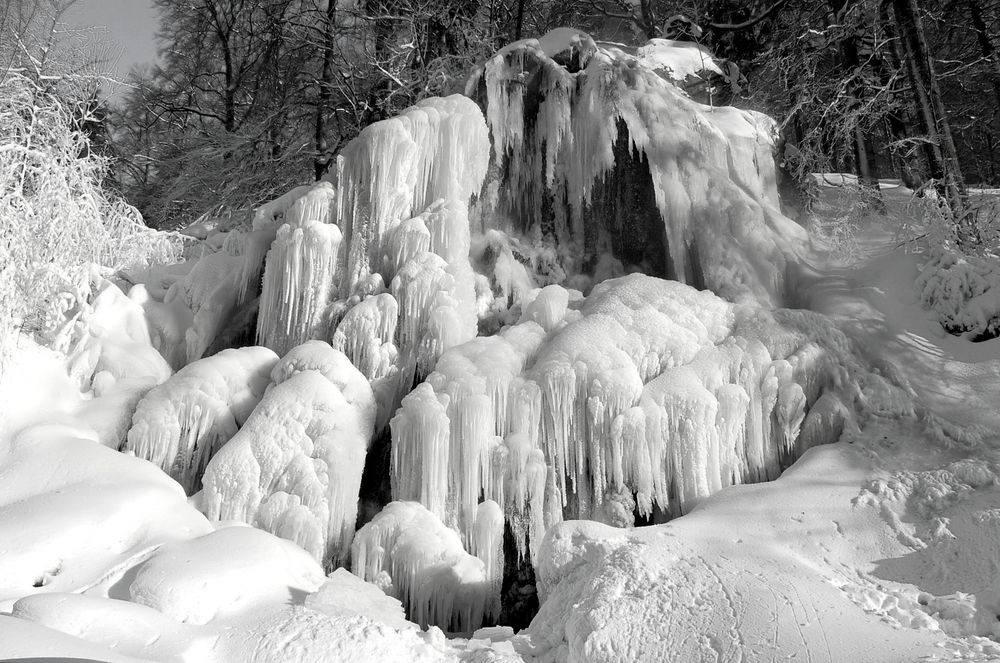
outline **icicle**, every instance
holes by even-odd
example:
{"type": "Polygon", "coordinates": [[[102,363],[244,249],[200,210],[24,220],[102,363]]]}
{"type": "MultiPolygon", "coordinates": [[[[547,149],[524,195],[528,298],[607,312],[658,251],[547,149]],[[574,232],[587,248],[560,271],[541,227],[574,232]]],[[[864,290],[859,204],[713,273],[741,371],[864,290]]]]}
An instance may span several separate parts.
{"type": "Polygon", "coordinates": [[[392,451],[392,494],[401,500],[417,500],[443,521],[447,516],[446,502],[449,490],[450,421],[447,412],[448,396],[439,398],[429,384],[423,383],[403,399],[401,407],[390,422],[393,442],[392,451]]]}
{"type": "Polygon", "coordinates": [[[276,354],[265,348],[252,347],[237,349],[229,349],[186,366],[161,385],[152,389],[138,404],[122,450],[153,462],[179,482],[190,495],[197,491],[205,468],[211,458],[237,431],[263,396],[269,380],[270,371],[278,360],[276,354]]]}
{"type": "Polygon", "coordinates": [[[421,215],[395,224],[386,234],[386,261],[387,275],[389,282],[401,270],[406,263],[420,254],[430,250],[430,234],[421,215]]]}
{"type": "Polygon", "coordinates": [[[486,611],[486,618],[497,619],[500,614],[500,598],[504,569],[503,539],[505,519],[501,507],[491,499],[478,504],[469,551],[484,562],[486,580],[490,587],[489,594],[489,604],[486,611]]]}
{"type": "MultiPolygon", "coordinates": [[[[271,348],[282,354],[292,347],[320,335],[322,316],[329,301],[341,238],[340,230],[335,226],[307,218],[299,225],[286,224],[281,227],[268,255],[263,282],[257,331],[258,342],[271,348]]],[[[312,209],[304,204],[302,215],[312,209]]]]}
{"type": "Polygon", "coordinates": [[[389,581],[381,580],[406,607],[409,618],[425,628],[433,624],[450,631],[470,633],[481,626],[485,617],[494,613],[500,603],[495,579],[497,560],[496,553],[486,554],[498,538],[502,539],[502,517],[497,517],[498,506],[485,503],[478,521],[476,543],[493,565],[489,569],[482,559],[466,553],[457,532],[444,526],[440,520],[419,503],[395,501],[389,504],[370,522],[359,530],[352,546],[353,572],[366,581],[373,582],[381,579],[384,574],[389,576],[389,581]],[[500,526],[500,537],[496,537],[498,522],[500,526]]]}
{"type": "Polygon", "coordinates": [[[397,350],[393,341],[396,331],[398,316],[398,305],[394,297],[386,292],[366,298],[347,312],[340,321],[331,341],[332,346],[346,355],[354,366],[369,380],[376,380],[384,377],[390,373],[397,357],[397,350]]]}

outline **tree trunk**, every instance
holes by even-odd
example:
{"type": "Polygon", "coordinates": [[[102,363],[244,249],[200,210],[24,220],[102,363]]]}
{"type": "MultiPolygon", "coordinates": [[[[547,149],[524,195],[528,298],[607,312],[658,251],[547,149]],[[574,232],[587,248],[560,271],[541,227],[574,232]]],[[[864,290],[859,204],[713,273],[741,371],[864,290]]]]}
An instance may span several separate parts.
{"type": "Polygon", "coordinates": [[[948,116],[937,80],[931,53],[927,43],[916,0],[892,0],[899,32],[904,38],[912,64],[911,71],[914,76],[914,89],[922,98],[923,114],[932,131],[929,135],[938,143],[942,160],[944,192],[956,222],[955,230],[959,244],[963,246],[978,244],[980,240],[979,234],[966,210],[966,191],[948,116]]]}
{"type": "Polygon", "coordinates": [[[967,0],[967,4],[983,57],[989,62],[993,70],[993,76],[992,85],[997,104],[997,109],[1000,109],[1000,61],[997,57],[996,51],[982,14],[982,10],[978,0],[967,0]]]}
{"type": "Polygon", "coordinates": [[[518,8],[515,28],[514,41],[520,41],[522,33],[524,12],[525,6],[527,0],[518,0],[518,8]]]}
{"type": "MultiPolygon", "coordinates": [[[[862,126],[861,117],[854,119],[853,146],[857,176],[860,186],[867,190],[879,207],[883,207],[880,192],[877,169],[873,159],[874,151],[871,146],[871,140],[862,126]]],[[[852,74],[848,92],[850,96],[852,109],[859,107],[864,90],[856,71],[861,67],[856,36],[852,35],[841,41],[841,53],[844,67],[852,74]]]]}
{"type": "Polygon", "coordinates": [[[328,169],[332,160],[327,139],[327,115],[332,97],[333,77],[333,62],[335,46],[335,28],[336,0],[329,0],[324,16],[324,40],[322,54],[322,62],[315,119],[314,136],[316,154],[314,160],[314,173],[316,181],[321,179],[328,169]]]}
{"type": "Polygon", "coordinates": [[[906,27],[901,24],[902,19],[894,5],[892,14],[894,25],[900,27],[897,31],[898,37],[892,40],[894,53],[905,68],[912,92],[911,96],[913,116],[918,119],[923,133],[929,142],[924,144],[924,152],[928,167],[928,176],[936,180],[942,181],[944,177],[943,161],[939,144],[935,139],[936,133],[934,118],[926,88],[920,83],[920,78],[911,46],[909,40],[905,37],[906,27]]]}

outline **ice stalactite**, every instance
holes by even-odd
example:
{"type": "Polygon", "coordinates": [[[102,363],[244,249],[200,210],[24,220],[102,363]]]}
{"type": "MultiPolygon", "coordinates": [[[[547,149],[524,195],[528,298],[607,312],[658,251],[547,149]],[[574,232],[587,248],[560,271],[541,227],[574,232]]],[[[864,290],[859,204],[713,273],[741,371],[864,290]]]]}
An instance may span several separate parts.
{"type": "Polygon", "coordinates": [[[154,463],[179,482],[189,495],[199,490],[202,475],[211,457],[234,436],[264,395],[271,371],[279,358],[267,348],[249,347],[225,350],[211,357],[196,361],[183,368],[165,382],[151,390],[138,404],[122,450],[154,463]]]}
{"type": "MultiPolygon", "coordinates": [[[[244,258],[239,277],[239,304],[244,304],[259,294],[266,255],[276,237],[277,230],[284,222],[284,215],[296,200],[309,193],[314,185],[302,185],[293,189],[255,209],[252,221],[251,232],[244,236],[242,254],[244,258]]],[[[327,183],[321,183],[325,189],[331,186],[327,183]]]]}
{"type": "MultiPolygon", "coordinates": [[[[404,111],[400,116],[371,125],[343,150],[336,173],[339,197],[337,222],[341,225],[348,248],[344,260],[344,277],[340,285],[340,296],[346,299],[369,274],[383,271],[383,248],[386,233],[394,223],[417,216],[439,200],[452,201],[463,209],[472,195],[477,194],[485,176],[489,152],[489,139],[482,115],[474,102],[458,94],[449,97],[427,99],[404,111]]],[[[388,282],[392,274],[382,273],[388,282]]]]}
{"type": "Polygon", "coordinates": [[[367,383],[342,355],[325,345],[308,344],[292,350],[291,357],[274,367],[275,377],[282,381],[271,386],[238,433],[215,455],[204,473],[202,507],[211,520],[241,520],[299,544],[330,570],[345,561],[354,533],[361,477],[372,430],[373,408],[367,383]]]}
{"type": "Polygon", "coordinates": [[[600,277],[596,264],[609,252],[624,264],[712,289],[730,299],[751,298],[779,304],[783,298],[783,268],[803,233],[778,212],[773,156],[773,121],[755,112],[706,106],[693,101],[675,84],[677,76],[716,68],[695,45],[660,41],[632,56],[613,46],[598,45],[583,32],[561,28],[541,38],[517,41],[501,50],[471,79],[466,91],[483,106],[493,139],[495,165],[501,179],[495,187],[497,212],[513,219],[505,230],[540,238],[554,248],[566,277],[600,277]]]}
{"type": "Polygon", "coordinates": [[[295,190],[256,210],[253,232],[246,239],[242,293],[249,298],[263,245],[269,245],[261,290],[258,342],[281,353],[309,339],[329,340],[349,355],[375,387],[379,404],[378,424],[381,428],[417,379],[425,376],[445,349],[472,339],[477,333],[479,301],[475,275],[469,263],[470,236],[468,202],[480,190],[488,160],[489,140],[485,122],[475,102],[459,95],[442,99],[427,99],[398,116],[369,126],[341,152],[330,181],[295,190]]]}
{"type": "Polygon", "coordinates": [[[341,230],[335,225],[328,223],[334,201],[334,191],[327,183],[321,183],[296,200],[285,213],[286,223],[279,228],[267,256],[262,287],[260,313],[258,320],[258,342],[283,354],[293,347],[322,333],[323,315],[330,300],[341,241],[341,230]]]}
{"type": "Polygon", "coordinates": [[[386,593],[399,599],[407,609],[409,619],[423,626],[436,625],[454,632],[470,633],[481,626],[485,620],[497,616],[499,609],[499,585],[496,574],[496,546],[498,531],[502,534],[502,519],[498,518],[499,506],[486,502],[480,510],[480,524],[477,541],[487,561],[465,551],[460,536],[419,503],[397,501],[386,506],[374,519],[359,530],[352,546],[352,568],[356,575],[381,587],[386,593]]]}
{"type": "Polygon", "coordinates": [[[355,367],[370,380],[377,380],[390,374],[398,356],[398,350],[395,345],[394,341],[398,318],[398,303],[389,293],[380,293],[366,298],[348,311],[339,323],[330,344],[336,349],[345,353],[355,367]]]}

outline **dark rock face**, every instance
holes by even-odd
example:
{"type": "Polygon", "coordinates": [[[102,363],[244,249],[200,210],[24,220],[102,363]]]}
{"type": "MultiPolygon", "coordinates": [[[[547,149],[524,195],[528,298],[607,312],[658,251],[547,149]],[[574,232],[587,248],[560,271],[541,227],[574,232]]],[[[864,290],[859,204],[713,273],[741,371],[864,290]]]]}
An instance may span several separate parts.
{"type": "Polygon", "coordinates": [[[238,308],[224,328],[220,331],[202,356],[209,357],[225,349],[251,346],[256,345],[256,333],[259,308],[259,297],[256,297],[238,308]]]}
{"type": "Polygon", "coordinates": [[[539,602],[537,594],[535,573],[529,558],[520,559],[514,537],[508,524],[504,527],[504,572],[501,593],[501,612],[498,623],[512,628],[516,631],[527,627],[539,610],[539,602]]]}
{"type": "Polygon", "coordinates": [[[656,205],[654,187],[647,156],[630,147],[628,131],[623,120],[618,120],[618,137],[614,145],[615,167],[594,185],[591,204],[584,209],[583,214],[587,256],[594,262],[607,249],[628,269],[633,268],[648,275],[677,280],[677,276],[670,262],[664,223],[656,205]]]}

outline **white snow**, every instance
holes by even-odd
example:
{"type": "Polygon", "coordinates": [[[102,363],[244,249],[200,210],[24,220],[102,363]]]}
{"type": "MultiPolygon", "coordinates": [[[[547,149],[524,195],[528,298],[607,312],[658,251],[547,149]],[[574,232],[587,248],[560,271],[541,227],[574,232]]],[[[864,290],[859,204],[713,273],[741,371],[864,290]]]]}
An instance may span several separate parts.
{"type": "Polygon", "coordinates": [[[349,402],[339,387],[317,370],[305,370],[295,374],[269,390],[238,432],[209,462],[204,475],[201,503],[210,520],[240,520],[298,544],[327,568],[335,568],[345,558],[354,534],[358,497],[365,456],[371,433],[370,409],[349,402]]]}

